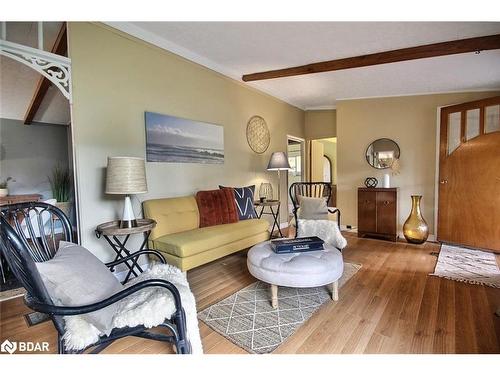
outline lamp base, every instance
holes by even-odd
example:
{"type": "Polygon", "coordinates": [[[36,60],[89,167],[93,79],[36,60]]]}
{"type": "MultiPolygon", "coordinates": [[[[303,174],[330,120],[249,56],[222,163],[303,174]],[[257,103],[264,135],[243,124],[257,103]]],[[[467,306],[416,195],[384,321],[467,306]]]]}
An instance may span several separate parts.
{"type": "Polygon", "coordinates": [[[120,228],[128,228],[137,227],[137,223],[132,207],[131,201],[129,196],[127,195],[125,198],[124,202],[124,206],[122,218],[119,224],[120,228]]]}
{"type": "Polygon", "coordinates": [[[138,226],[137,221],[137,220],[133,219],[135,220],[120,220],[119,223],[119,227],[120,229],[129,228],[133,228],[138,226]]]}

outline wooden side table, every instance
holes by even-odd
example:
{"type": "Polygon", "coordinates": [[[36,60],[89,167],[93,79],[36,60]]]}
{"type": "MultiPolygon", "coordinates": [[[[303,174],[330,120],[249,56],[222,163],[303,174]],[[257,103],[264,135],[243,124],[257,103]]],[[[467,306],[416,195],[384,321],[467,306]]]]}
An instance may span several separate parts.
{"type": "Polygon", "coordinates": [[[273,218],[273,225],[271,231],[271,238],[273,234],[275,227],[277,227],[280,237],[284,237],[281,231],[279,220],[280,206],[280,200],[267,200],[263,202],[259,201],[255,201],[254,204],[255,207],[261,207],[260,213],[257,213],[259,220],[263,214],[271,215],[273,218]],[[270,212],[265,212],[265,207],[269,207],[270,212]],[[276,206],[276,210],[272,209],[276,206]]]}
{"type": "MultiPolygon", "coordinates": [[[[118,220],[108,222],[98,225],[95,231],[97,238],[103,236],[115,252],[116,254],[114,261],[122,259],[132,254],[132,251],[126,248],[127,242],[131,235],[144,233],[144,239],[138,251],[148,249],[147,244],[151,231],[156,225],[156,221],[149,219],[137,219],[137,227],[129,228],[120,228],[118,220]],[[120,241],[120,236],[125,238],[120,241]]],[[[139,256],[132,261],[125,261],[124,263],[129,270],[125,278],[124,283],[127,282],[131,275],[137,276],[144,271],[142,269],[137,263],[139,256]]],[[[113,272],[115,268],[111,267],[110,270],[113,272]]]]}

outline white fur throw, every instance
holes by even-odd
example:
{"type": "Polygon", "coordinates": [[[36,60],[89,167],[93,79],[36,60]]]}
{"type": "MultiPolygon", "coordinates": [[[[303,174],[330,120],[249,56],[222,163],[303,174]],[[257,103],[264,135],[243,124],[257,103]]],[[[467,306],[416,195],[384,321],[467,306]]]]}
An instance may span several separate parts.
{"type": "MultiPolygon", "coordinates": [[[[113,328],[132,327],[143,324],[147,329],[161,324],[166,318],[170,318],[175,311],[175,306],[173,296],[167,289],[157,287],[143,289],[119,301],[117,311],[113,318],[113,328]]],[[[191,345],[193,354],[202,354],[203,350],[199,330],[195,300],[185,275],[176,267],[169,265],[156,263],[152,265],[150,269],[128,282],[125,287],[133,285],[141,281],[152,279],[163,279],[170,282],[176,286],[180,293],[182,304],[186,314],[187,337],[191,345]]],[[[64,334],[65,346],[67,350],[80,350],[98,341],[99,337],[102,333],[95,327],[79,316],[69,316],[64,317],[66,325],[66,333],[64,334]]]]}
{"type": "Polygon", "coordinates": [[[297,237],[302,237],[317,236],[323,240],[327,243],[339,249],[344,249],[347,245],[347,241],[342,235],[338,227],[337,222],[329,220],[316,220],[298,219],[298,228],[297,237]]]}

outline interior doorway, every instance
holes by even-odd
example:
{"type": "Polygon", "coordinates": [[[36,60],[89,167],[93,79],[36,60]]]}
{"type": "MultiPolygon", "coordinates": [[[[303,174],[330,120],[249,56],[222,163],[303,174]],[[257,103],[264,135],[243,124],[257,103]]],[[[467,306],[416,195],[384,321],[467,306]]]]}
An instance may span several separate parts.
{"type": "Polygon", "coordinates": [[[330,137],[328,138],[315,139],[310,141],[309,150],[308,181],[313,182],[327,182],[331,184],[332,188],[332,195],[329,203],[327,204],[331,207],[336,207],[337,162],[337,137],[330,137]]]}
{"type": "MultiPolygon", "coordinates": [[[[71,108],[69,98],[45,76],[29,64],[23,63],[3,49],[0,55],[0,101],[0,181],[9,180],[0,200],[0,205],[33,201],[43,201],[56,206],[66,213],[73,227],[74,239],[78,241],[78,229],[71,118],[71,108]]],[[[66,24],[62,22],[6,22],[2,24],[2,46],[14,47],[22,53],[38,55],[48,59],[67,60],[67,37],[66,24]]],[[[10,273],[5,261],[0,256],[0,299],[3,292],[16,288],[15,277],[10,273]]],[[[62,230],[61,223],[55,221],[46,224],[55,226],[55,231],[62,230]]],[[[54,64],[52,70],[60,69],[54,64]]]]}
{"type": "Polygon", "coordinates": [[[288,172],[287,177],[287,192],[289,211],[290,212],[293,210],[289,207],[293,207],[293,206],[288,193],[290,186],[295,182],[301,182],[305,181],[305,141],[304,139],[288,135],[287,138],[287,150],[288,160],[291,168],[288,172]]]}
{"type": "Polygon", "coordinates": [[[442,242],[495,251],[500,253],[500,97],[495,97],[441,108],[439,164],[438,225],[438,240],[442,242]]]}

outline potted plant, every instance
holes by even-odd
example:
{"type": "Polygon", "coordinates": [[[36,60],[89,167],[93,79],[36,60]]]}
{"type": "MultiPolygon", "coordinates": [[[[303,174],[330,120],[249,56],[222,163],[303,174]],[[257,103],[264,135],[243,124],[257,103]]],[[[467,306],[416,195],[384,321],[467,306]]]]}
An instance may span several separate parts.
{"type": "Polygon", "coordinates": [[[55,205],[60,209],[69,217],[70,203],[70,174],[68,168],[64,168],[58,165],[54,167],[52,173],[52,177],[48,177],[51,187],[53,197],[57,202],[55,205]]]}
{"type": "Polygon", "coordinates": [[[12,177],[8,177],[4,180],[0,181],[0,197],[4,197],[8,195],[9,193],[8,189],[8,185],[9,181],[14,181],[12,177]]]}

